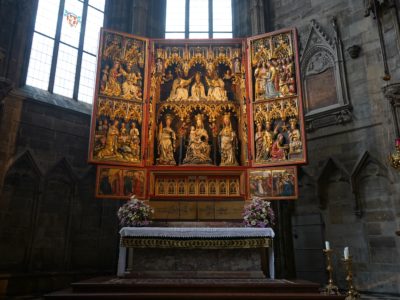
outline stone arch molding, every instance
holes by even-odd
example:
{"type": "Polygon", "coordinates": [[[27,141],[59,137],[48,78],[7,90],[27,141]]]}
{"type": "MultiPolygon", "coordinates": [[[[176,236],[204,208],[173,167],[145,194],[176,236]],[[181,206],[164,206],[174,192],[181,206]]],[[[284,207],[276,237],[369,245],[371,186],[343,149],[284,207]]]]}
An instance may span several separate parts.
{"type": "Polygon", "coordinates": [[[11,172],[13,172],[14,168],[20,164],[24,166],[23,170],[24,169],[27,170],[32,171],[34,175],[38,177],[39,179],[42,178],[43,174],[44,174],[37,162],[37,161],[31,151],[28,149],[23,152],[16,155],[11,158],[8,162],[5,169],[7,170],[6,175],[10,173],[11,172]]]}
{"type": "Polygon", "coordinates": [[[386,166],[384,165],[367,151],[365,151],[358,160],[353,169],[351,175],[351,181],[352,189],[355,199],[355,212],[357,216],[361,217],[363,214],[363,207],[360,194],[361,194],[361,184],[362,180],[372,176],[377,177],[383,177],[391,185],[394,181],[386,166]]]}
{"type": "Polygon", "coordinates": [[[304,103],[306,106],[306,113],[305,117],[306,125],[306,129],[309,131],[328,126],[350,122],[352,118],[351,112],[352,108],[350,102],[349,95],[347,87],[347,83],[342,42],[340,36],[335,18],[332,18],[331,23],[334,34],[333,37],[329,37],[315,20],[311,20],[310,29],[301,57],[300,64],[301,73],[303,78],[302,82],[304,94],[304,103]],[[307,80],[305,80],[307,76],[320,74],[332,67],[334,75],[334,85],[336,92],[337,102],[331,105],[311,110],[307,110],[310,100],[307,91],[307,80]]]}

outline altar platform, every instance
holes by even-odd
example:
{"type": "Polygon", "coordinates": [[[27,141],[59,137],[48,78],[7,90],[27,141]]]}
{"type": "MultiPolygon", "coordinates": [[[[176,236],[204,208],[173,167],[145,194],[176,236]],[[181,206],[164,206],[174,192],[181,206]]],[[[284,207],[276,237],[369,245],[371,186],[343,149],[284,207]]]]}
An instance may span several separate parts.
{"type": "Polygon", "coordinates": [[[234,277],[249,278],[259,277],[257,273],[270,278],[275,278],[273,241],[275,234],[271,228],[254,228],[232,227],[228,228],[196,227],[125,227],[120,230],[120,243],[118,269],[117,273],[118,277],[159,277],[190,278],[209,277],[230,278],[234,277]],[[251,250],[258,252],[258,260],[254,255],[251,250]],[[259,267],[254,268],[254,263],[259,260],[259,267]],[[200,257],[207,258],[198,260],[200,257]],[[155,254],[149,256],[151,252],[155,254]]]}
{"type": "Polygon", "coordinates": [[[319,285],[311,282],[300,280],[270,279],[204,279],[198,278],[194,279],[172,278],[127,278],[103,277],[72,284],[70,289],[50,294],[44,297],[47,299],[247,299],[302,299],[306,300],[319,299],[345,299],[345,296],[327,296],[319,294],[319,285]]]}

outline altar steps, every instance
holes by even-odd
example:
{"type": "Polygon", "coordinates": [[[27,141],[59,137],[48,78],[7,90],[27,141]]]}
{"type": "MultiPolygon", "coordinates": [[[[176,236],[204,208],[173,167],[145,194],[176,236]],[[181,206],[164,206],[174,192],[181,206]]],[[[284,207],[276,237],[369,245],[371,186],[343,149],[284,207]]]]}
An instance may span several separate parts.
{"type": "Polygon", "coordinates": [[[298,280],[291,281],[287,280],[251,279],[140,279],[97,278],[90,280],[72,284],[70,289],[46,295],[44,299],[53,299],[57,300],[68,299],[197,299],[227,299],[231,300],[242,299],[301,299],[305,300],[322,299],[343,300],[345,296],[326,296],[319,294],[319,285],[310,282],[298,280]]]}

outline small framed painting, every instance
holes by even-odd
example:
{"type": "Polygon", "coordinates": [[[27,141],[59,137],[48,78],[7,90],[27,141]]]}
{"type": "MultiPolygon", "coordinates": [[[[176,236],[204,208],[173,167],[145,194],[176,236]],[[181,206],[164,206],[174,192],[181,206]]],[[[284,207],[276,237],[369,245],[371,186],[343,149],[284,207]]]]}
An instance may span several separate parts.
{"type": "Polygon", "coordinates": [[[128,199],[133,195],[140,199],[145,198],[146,176],[146,171],[141,169],[136,169],[120,167],[98,166],[97,170],[96,189],[96,198],[103,198],[128,199]]]}
{"type": "Polygon", "coordinates": [[[249,170],[248,183],[248,190],[251,197],[256,196],[268,200],[281,200],[298,199],[298,191],[297,166],[285,166],[283,167],[253,169],[249,170]]]}

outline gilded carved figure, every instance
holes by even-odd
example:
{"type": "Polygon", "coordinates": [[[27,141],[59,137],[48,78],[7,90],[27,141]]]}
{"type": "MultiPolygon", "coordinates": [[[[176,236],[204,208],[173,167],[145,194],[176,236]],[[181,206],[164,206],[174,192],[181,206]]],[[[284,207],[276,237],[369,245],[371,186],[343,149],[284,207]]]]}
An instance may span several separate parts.
{"type": "Polygon", "coordinates": [[[255,90],[256,100],[264,99],[266,90],[267,78],[267,70],[265,66],[265,62],[261,61],[258,65],[254,72],[255,82],[255,90]]]}
{"type": "Polygon", "coordinates": [[[286,160],[287,158],[288,145],[286,143],[285,145],[284,136],[282,133],[279,133],[276,140],[275,141],[272,145],[271,150],[271,158],[275,160],[286,160]]]}
{"type": "Polygon", "coordinates": [[[112,68],[111,68],[109,73],[107,82],[103,93],[108,96],[120,96],[121,94],[121,86],[120,81],[123,74],[121,71],[121,65],[119,61],[115,61],[112,68]]]}
{"type": "Polygon", "coordinates": [[[171,127],[173,116],[171,115],[166,115],[165,120],[165,126],[164,128],[161,121],[159,126],[158,141],[158,153],[157,164],[162,165],[176,165],[176,160],[175,162],[174,154],[176,143],[176,135],[175,131],[171,127]]]}
{"type": "Polygon", "coordinates": [[[143,81],[145,60],[144,48],[145,50],[145,42],[130,38],[123,37],[115,33],[116,34],[107,33],[106,38],[107,44],[102,52],[101,61],[101,66],[100,87],[99,92],[103,95],[110,97],[120,97],[126,100],[142,101],[143,97],[143,81]]]}
{"type": "Polygon", "coordinates": [[[289,135],[288,133],[289,139],[289,154],[294,154],[301,153],[302,151],[302,146],[301,135],[300,131],[297,127],[297,119],[293,118],[289,120],[290,124],[289,135]]]}
{"type": "Polygon", "coordinates": [[[254,72],[254,82],[255,100],[261,100],[272,99],[294,95],[296,94],[295,66],[293,60],[292,38],[290,34],[281,34],[276,36],[263,38],[253,42],[251,52],[252,50],[252,64],[254,72]],[[265,79],[265,85],[263,82],[265,79]]]}
{"type": "Polygon", "coordinates": [[[106,158],[122,158],[122,155],[117,151],[118,147],[118,138],[120,133],[118,127],[119,121],[115,120],[113,124],[109,127],[107,133],[104,148],[99,151],[97,156],[101,159],[106,158]]]}
{"type": "Polygon", "coordinates": [[[236,157],[236,153],[238,148],[238,143],[237,136],[234,130],[233,130],[230,118],[230,114],[225,114],[223,118],[223,128],[219,134],[219,143],[220,147],[221,161],[220,166],[237,166],[238,164],[236,157]]]}
{"type": "Polygon", "coordinates": [[[277,75],[277,71],[275,66],[273,62],[267,62],[267,66],[268,72],[267,70],[266,80],[265,97],[268,98],[275,98],[279,96],[279,94],[277,90],[277,85],[276,83],[279,79],[277,75]]]}
{"type": "Polygon", "coordinates": [[[211,164],[212,162],[210,156],[211,148],[208,142],[209,137],[207,132],[204,126],[204,117],[202,114],[198,114],[195,116],[196,124],[195,128],[192,127],[189,137],[189,142],[188,144],[185,158],[183,162],[185,164],[211,164]]]}
{"type": "Polygon", "coordinates": [[[259,123],[257,126],[257,131],[255,135],[256,151],[256,162],[264,162],[270,159],[271,157],[271,152],[273,144],[278,134],[278,127],[277,125],[273,131],[272,129],[272,125],[271,121],[267,120],[266,123],[266,127],[264,131],[262,131],[262,125],[259,123]]]}
{"type": "Polygon", "coordinates": [[[132,128],[131,128],[129,133],[130,137],[130,146],[132,153],[132,155],[135,160],[139,160],[140,158],[140,136],[138,128],[136,128],[136,125],[134,121],[132,124],[132,128]]]}
{"type": "Polygon", "coordinates": [[[195,77],[194,76],[195,81],[191,88],[191,95],[190,100],[201,101],[199,100],[204,100],[208,99],[206,97],[204,84],[201,81],[201,74],[200,72],[196,72],[195,77]]]}
{"type": "Polygon", "coordinates": [[[182,78],[180,69],[177,72],[177,77],[173,82],[172,87],[168,101],[183,101],[188,100],[189,96],[189,93],[188,88],[191,83],[193,78],[185,79],[182,78]]]}
{"type": "Polygon", "coordinates": [[[207,94],[208,100],[215,101],[224,101],[228,100],[227,95],[227,93],[225,89],[225,84],[223,80],[219,77],[216,71],[214,71],[211,77],[206,77],[206,81],[208,86],[208,92],[207,94]]]}

